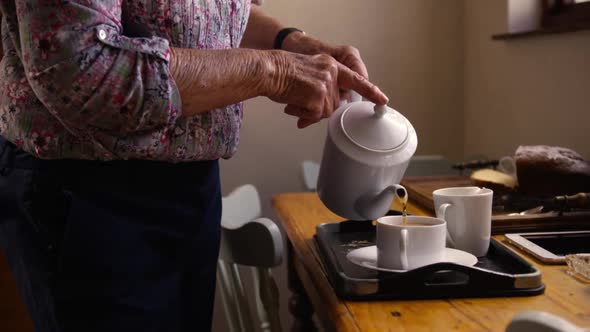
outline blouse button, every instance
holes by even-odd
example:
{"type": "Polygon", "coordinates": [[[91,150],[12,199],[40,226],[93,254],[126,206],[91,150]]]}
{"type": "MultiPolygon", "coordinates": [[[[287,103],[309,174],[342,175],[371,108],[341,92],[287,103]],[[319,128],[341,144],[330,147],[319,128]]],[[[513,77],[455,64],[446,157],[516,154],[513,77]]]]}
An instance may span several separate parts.
{"type": "Polygon", "coordinates": [[[106,30],[101,30],[103,29],[99,30],[99,32],[98,36],[100,40],[105,40],[107,36],[106,32],[104,31],[106,30]]]}

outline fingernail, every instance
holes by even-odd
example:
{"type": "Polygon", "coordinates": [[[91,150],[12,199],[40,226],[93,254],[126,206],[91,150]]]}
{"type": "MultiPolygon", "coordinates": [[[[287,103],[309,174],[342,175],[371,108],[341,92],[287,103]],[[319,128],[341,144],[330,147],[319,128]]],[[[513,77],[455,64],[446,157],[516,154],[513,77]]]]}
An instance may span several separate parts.
{"type": "Polygon", "coordinates": [[[378,86],[377,88],[378,90],[381,95],[381,102],[382,100],[383,104],[387,104],[389,102],[389,98],[385,95],[385,92],[384,94],[378,86]]]}

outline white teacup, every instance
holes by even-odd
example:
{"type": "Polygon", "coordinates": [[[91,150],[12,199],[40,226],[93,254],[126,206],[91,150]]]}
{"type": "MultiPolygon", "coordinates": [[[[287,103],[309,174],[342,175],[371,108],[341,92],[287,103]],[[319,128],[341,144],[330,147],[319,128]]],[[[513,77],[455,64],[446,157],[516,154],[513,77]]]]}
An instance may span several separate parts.
{"type": "Polygon", "coordinates": [[[450,247],[465,251],[479,257],[485,255],[489,248],[491,232],[491,223],[493,191],[487,188],[471,187],[454,187],[441,189],[433,191],[434,205],[437,217],[445,220],[447,223],[449,238],[447,245],[450,247]]]}
{"type": "Polygon", "coordinates": [[[423,216],[407,216],[407,224],[403,225],[403,216],[386,216],[377,219],[376,241],[377,251],[377,267],[395,270],[409,270],[443,261],[445,253],[446,222],[441,219],[423,216]]]}

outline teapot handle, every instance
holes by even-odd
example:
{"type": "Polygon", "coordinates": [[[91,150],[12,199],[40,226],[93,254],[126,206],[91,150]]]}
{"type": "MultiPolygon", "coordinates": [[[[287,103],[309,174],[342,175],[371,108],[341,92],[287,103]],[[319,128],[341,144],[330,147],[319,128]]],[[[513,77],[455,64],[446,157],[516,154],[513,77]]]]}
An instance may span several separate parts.
{"type": "Polygon", "coordinates": [[[363,100],[362,96],[357,92],[353,90],[350,90],[351,102],[358,102],[363,100]]]}
{"type": "Polygon", "coordinates": [[[347,99],[341,99],[340,101],[340,105],[338,106],[342,106],[350,102],[357,102],[362,101],[363,98],[362,97],[359,93],[353,90],[349,90],[350,101],[345,100],[347,99]]]}

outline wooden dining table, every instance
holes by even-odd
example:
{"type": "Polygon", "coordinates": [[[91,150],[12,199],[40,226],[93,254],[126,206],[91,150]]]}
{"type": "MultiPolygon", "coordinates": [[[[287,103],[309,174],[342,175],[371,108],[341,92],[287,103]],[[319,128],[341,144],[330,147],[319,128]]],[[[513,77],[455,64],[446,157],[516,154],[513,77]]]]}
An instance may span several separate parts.
{"type": "MultiPolygon", "coordinates": [[[[523,297],[468,298],[425,300],[349,301],[338,298],[329,281],[313,238],[318,224],[329,222],[339,222],[345,220],[326,209],[316,193],[283,193],[273,197],[272,204],[287,234],[289,288],[292,292],[289,308],[295,319],[293,331],[312,331],[317,329],[315,322],[319,323],[323,331],[503,331],[515,315],[526,310],[544,311],[562,317],[579,326],[590,328],[590,284],[567,273],[567,265],[544,265],[505,243],[502,234],[494,237],[540,269],[546,287],[545,294],[523,297]]],[[[428,211],[410,201],[408,207],[409,213],[420,215],[432,215],[428,211]]],[[[393,208],[399,210],[400,206],[395,203],[393,208]]]]}

